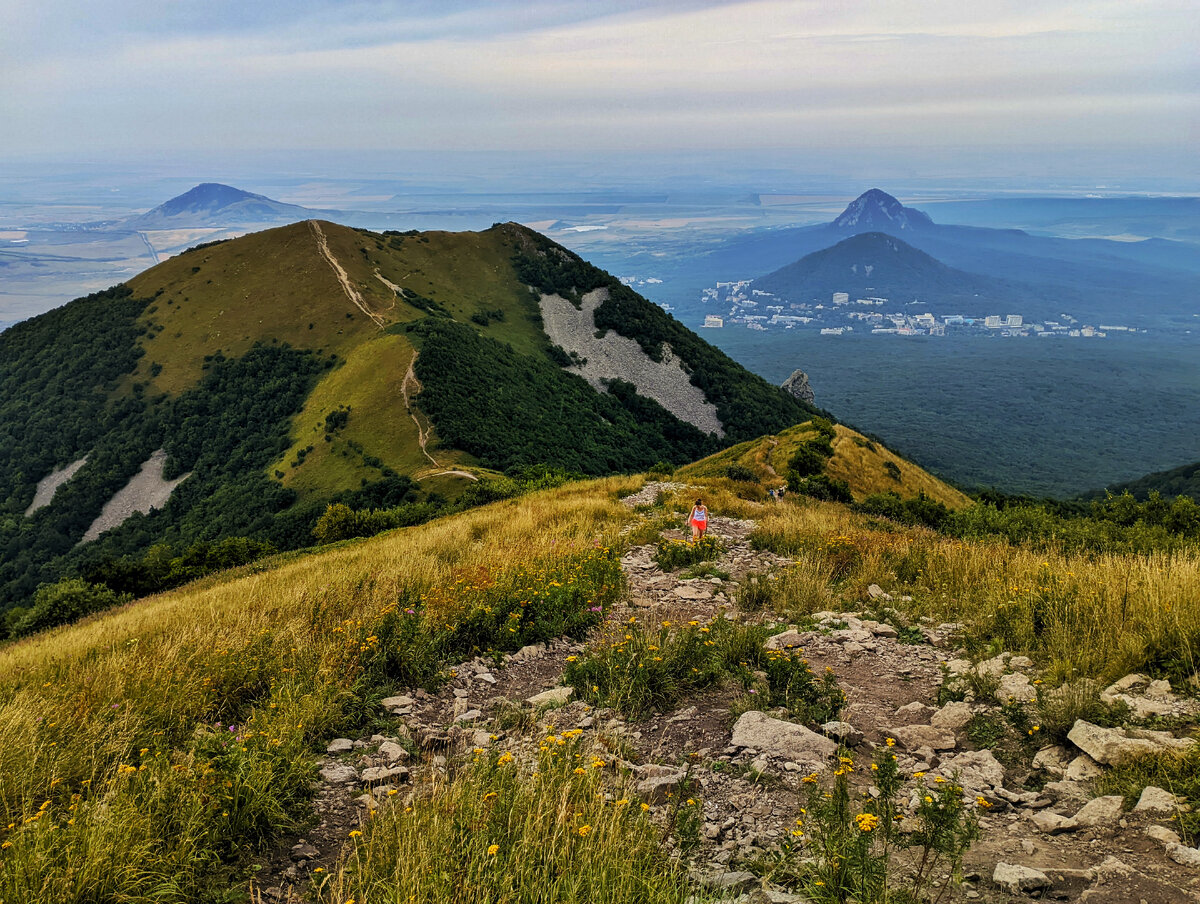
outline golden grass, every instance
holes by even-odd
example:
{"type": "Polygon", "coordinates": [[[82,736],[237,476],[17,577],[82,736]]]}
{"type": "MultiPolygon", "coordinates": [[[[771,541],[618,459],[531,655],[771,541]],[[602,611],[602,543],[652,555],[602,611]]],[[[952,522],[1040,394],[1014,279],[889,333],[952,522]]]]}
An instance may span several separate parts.
{"type": "Polygon", "coordinates": [[[0,901],[188,900],[221,874],[209,860],[293,827],[302,814],[313,749],[347,718],[346,706],[361,700],[359,657],[371,625],[406,594],[453,580],[463,569],[504,569],[538,561],[569,561],[614,535],[633,515],[614,499],[640,485],[632,478],[611,478],[551,490],[285,562],[274,570],[152,597],[79,625],[46,632],[0,651],[0,901]]]}
{"type": "Polygon", "coordinates": [[[1195,673],[1200,641],[1200,552],[1086,555],[1028,549],[1000,541],[959,541],[920,528],[882,529],[838,504],[806,502],[773,507],[760,523],[755,541],[778,552],[818,561],[831,569],[836,591],[853,601],[866,600],[865,587],[874,582],[895,593],[912,594],[913,602],[902,604],[913,614],[966,624],[970,647],[980,655],[1005,651],[1033,655],[1048,671],[1051,680],[1085,677],[1115,679],[1138,669],[1180,677],[1195,673]]]}
{"type": "MultiPolygon", "coordinates": [[[[834,455],[828,462],[826,473],[833,478],[847,481],[855,499],[860,500],[873,493],[895,492],[903,498],[912,498],[922,493],[954,510],[972,504],[969,498],[917,466],[894,454],[881,445],[842,425],[835,425],[834,455]],[[900,476],[898,480],[889,473],[888,464],[898,468],[900,476]]],[[[764,488],[783,486],[791,459],[801,444],[813,438],[818,434],[808,421],[773,435],[742,443],[678,469],[675,479],[712,481],[736,494],[748,495],[747,487],[756,485],[725,480],[727,468],[733,465],[748,469],[759,485],[759,499],[765,495],[764,488]]]]}

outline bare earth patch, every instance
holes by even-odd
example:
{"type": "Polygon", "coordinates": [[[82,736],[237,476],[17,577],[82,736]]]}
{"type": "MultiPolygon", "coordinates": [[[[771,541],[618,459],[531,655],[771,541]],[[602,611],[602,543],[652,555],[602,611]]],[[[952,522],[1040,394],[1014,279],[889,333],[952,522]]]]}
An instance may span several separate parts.
{"type": "Polygon", "coordinates": [[[546,331],[552,342],[586,360],[585,364],[567,369],[584,377],[594,387],[603,391],[603,380],[619,379],[633,384],[639,393],[657,401],[679,418],[692,424],[704,432],[724,436],[724,431],[715,406],[706,399],[702,390],[691,382],[680,361],[668,347],[661,362],[651,360],[636,341],[610,331],[597,339],[594,318],[595,309],[608,297],[607,289],[601,288],[584,295],[580,309],[558,295],[542,295],[539,303],[546,331]]]}
{"type": "Polygon", "coordinates": [[[27,518],[39,509],[49,505],[58,489],[75,475],[86,463],[87,456],[70,464],[61,469],[56,469],[38,482],[33,501],[24,513],[27,518]]]}
{"type": "Polygon", "coordinates": [[[86,532],[80,543],[86,543],[96,539],[106,531],[118,526],[136,512],[145,514],[164,505],[175,488],[190,476],[190,471],[171,481],[163,479],[163,469],[166,459],[165,450],[159,449],[153,453],[126,485],[105,504],[100,514],[86,532]]]}

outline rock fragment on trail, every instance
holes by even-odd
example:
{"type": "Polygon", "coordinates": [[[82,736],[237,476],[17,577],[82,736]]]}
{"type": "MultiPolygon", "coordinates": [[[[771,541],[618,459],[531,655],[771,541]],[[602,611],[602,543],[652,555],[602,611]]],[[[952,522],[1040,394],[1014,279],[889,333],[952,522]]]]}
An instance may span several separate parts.
{"type": "Polygon", "coordinates": [[[950,702],[932,715],[930,722],[933,727],[956,733],[964,729],[974,716],[969,704],[962,702],[950,702]]]}
{"type": "Polygon", "coordinates": [[[343,763],[331,763],[324,766],[320,771],[321,777],[327,782],[333,784],[343,784],[357,782],[358,778],[358,772],[354,767],[343,763]]]}
{"type": "Polygon", "coordinates": [[[1052,884],[1049,878],[1044,872],[1028,867],[1000,862],[996,865],[993,875],[993,883],[1003,890],[1012,894],[1026,894],[1045,891],[1050,888],[1052,884]]]}
{"type": "Polygon", "coordinates": [[[1137,803],[1134,807],[1134,811],[1168,814],[1174,812],[1177,806],[1175,795],[1164,789],[1154,786],[1147,786],[1143,791],[1137,803]]]}
{"type": "Polygon", "coordinates": [[[327,753],[331,755],[335,755],[352,751],[354,748],[354,743],[351,739],[345,738],[335,738],[327,745],[327,753]]]}
{"type": "Polygon", "coordinates": [[[836,754],[838,744],[800,725],[769,717],[762,712],[750,711],[743,714],[734,725],[731,746],[752,749],[772,757],[795,763],[814,770],[821,768],[836,754]]]}
{"type": "Polygon", "coordinates": [[[564,705],[569,702],[574,692],[573,686],[562,686],[553,688],[527,698],[526,702],[533,707],[552,706],[564,705]]]}

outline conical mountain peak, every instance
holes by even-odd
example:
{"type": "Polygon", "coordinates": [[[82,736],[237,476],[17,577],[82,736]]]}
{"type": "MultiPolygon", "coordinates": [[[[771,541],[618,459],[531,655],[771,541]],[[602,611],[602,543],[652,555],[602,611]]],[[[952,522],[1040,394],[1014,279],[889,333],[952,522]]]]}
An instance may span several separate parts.
{"type": "Polygon", "coordinates": [[[898,231],[923,229],[932,226],[933,222],[927,214],[914,208],[906,207],[893,196],[877,188],[872,188],[855,199],[832,224],[834,228],[855,232],[879,231],[893,233],[898,231]]]}

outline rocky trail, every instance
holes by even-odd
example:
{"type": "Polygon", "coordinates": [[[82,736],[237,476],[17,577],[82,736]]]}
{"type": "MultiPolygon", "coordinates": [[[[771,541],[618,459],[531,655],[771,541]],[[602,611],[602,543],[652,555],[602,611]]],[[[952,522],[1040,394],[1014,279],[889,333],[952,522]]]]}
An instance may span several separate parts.
{"type": "MultiPolygon", "coordinates": [[[[1164,732],[1075,724],[1070,748],[1046,747],[1029,762],[998,746],[994,751],[973,743],[974,727],[1001,719],[1001,703],[1031,699],[1036,675],[1032,661],[1007,654],[973,665],[954,647],[958,625],[908,624],[889,604],[893,598],[872,584],[871,618],[864,611],[824,612],[792,630],[784,626],[767,641],[769,648],[801,648],[817,675],[831,668],[847,700],[839,719],[812,731],[769,712],[740,711],[741,687],[707,690],[643,721],[626,721],[612,710],[590,708],[559,683],[569,656],[581,654],[585,645],[562,640],[523,649],[496,662],[487,658],[461,663],[438,693],[415,691],[382,701],[391,727],[367,738],[333,740],[320,769],[313,829],[265,861],[252,888],[256,901],[316,901],[313,889],[334,869],[350,831],[360,828],[370,810],[410,800],[426,781],[478,747],[503,747],[519,755],[525,739],[546,729],[577,729],[607,751],[619,750],[618,766],[634,774],[641,798],[657,806],[683,790],[701,802],[700,846],[689,855],[691,874],[704,901],[803,902],[808,899],[747,869],[755,857],[775,851],[790,832],[805,801],[805,775],[837,765],[835,738],[864,766],[877,746],[894,744],[901,775],[926,774],[935,781],[956,781],[979,807],[981,836],[965,857],[964,878],[941,901],[1013,902],[1036,898],[1093,904],[1169,904],[1200,900],[1200,852],[1181,843],[1174,829],[1176,804],[1168,791],[1149,788],[1133,811],[1123,811],[1121,797],[1097,797],[1092,781],[1130,749],[1158,749],[1191,743],[1164,732]],[[937,704],[947,680],[995,689],[992,697],[937,704]]],[[[748,539],[755,522],[714,516],[711,529],[725,547],[714,567],[722,576],[688,578],[658,568],[653,545],[631,547],[620,560],[628,581],[627,601],[610,612],[598,633],[634,618],[643,623],[770,618],[770,613],[740,614],[733,603],[747,577],[785,567],[789,560],[752,548],[748,539]]],[[[1167,689],[1133,675],[1105,692],[1128,701],[1135,712],[1183,715],[1190,707],[1167,689]]],[[[660,491],[680,485],[653,482],[623,502],[631,507],[652,505],[660,491]]],[[[869,770],[860,769],[859,789],[870,792],[869,770]]]]}

